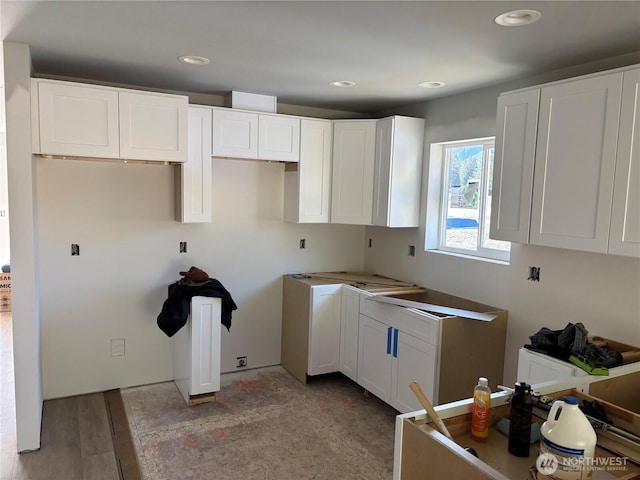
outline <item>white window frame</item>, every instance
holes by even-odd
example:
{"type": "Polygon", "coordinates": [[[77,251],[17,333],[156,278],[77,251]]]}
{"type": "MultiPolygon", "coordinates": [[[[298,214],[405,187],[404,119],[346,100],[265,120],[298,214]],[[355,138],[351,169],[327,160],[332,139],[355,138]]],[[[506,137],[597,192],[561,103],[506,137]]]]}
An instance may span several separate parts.
{"type": "Polygon", "coordinates": [[[482,247],[482,242],[485,228],[482,220],[485,214],[490,217],[490,212],[484,213],[487,190],[490,182],[486,181],[493,174],[489,170],[489,148],[493,148],[495,154],[495,137],[482,137],[484,138],[468,139],[432,144],[431,148],[427,202],[427,218],[425,236],[425,250],[462,256],[480,260],[493,261],[508,263],[510,259],[510,250],[501,250],[482,247]],[[445,209],[449,201],[448,179],[449,175],[449,163],[445,156],[450,148],[460,147],[483,144],[482,178],[480,183],[479,200],[481,204],[479,211],[478,241],[475,250],[449,246],[445,244],[447,218],[445,209]]]}

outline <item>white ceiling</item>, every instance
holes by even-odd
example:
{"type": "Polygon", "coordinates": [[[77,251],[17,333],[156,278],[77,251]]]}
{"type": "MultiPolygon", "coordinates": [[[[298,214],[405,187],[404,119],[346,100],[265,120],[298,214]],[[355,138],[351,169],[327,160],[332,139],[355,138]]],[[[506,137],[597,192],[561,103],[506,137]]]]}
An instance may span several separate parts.
{"type": "Polygon", "coordinates": [[[199,93],[225,93],[231,90],[276,95],[280,102],[364,112],[372,112],[403,104],[451,94],[561,68],[640,51],[640,1],[352,1],[297,1],[287,2],[265,1],[0,1],[2,40],[30,44],[35,74],[69,76],[93,80],[199,93]],[[535,9],[543,14],[539,22],[521,27],[498,27],[493,20],[498,14],[517,9],[535,9]],[[212,62],[203,67],[180,64],[177,57],[188,54],[208,57],[212,62]],[[448,85],[435,91],[416,87],[419,81],[443,81],[448,85]],[[333,80],[353,80],[357,86],[340,90],[327,84],[333,80]]]}

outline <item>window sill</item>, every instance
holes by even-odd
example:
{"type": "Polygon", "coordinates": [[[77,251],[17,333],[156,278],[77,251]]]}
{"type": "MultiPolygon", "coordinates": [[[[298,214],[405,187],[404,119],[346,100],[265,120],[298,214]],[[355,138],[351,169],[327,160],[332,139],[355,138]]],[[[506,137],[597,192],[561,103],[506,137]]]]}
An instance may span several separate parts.
{"type": "Polygon", "coordinates": [[[509,266],[511,261],[478,256],[476,255],[464,254],[462,253],[436,249],[426,249],[425,252],[431,253],[449,256],[472,260],[479,261],[500,265],[509,266]]]}

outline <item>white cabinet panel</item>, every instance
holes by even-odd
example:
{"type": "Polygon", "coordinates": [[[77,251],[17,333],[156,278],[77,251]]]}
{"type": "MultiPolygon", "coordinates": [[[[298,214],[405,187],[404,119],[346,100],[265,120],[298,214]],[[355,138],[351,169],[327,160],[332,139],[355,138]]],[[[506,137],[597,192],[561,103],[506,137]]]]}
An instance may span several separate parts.
{"type": "Polygon", "coordinates": [[[351,121],[334,121],[332,180],[331,223],[371,225],[372,221],[374,164],[375,160],[375,138],[376,120],[355,120],[351,121]]]}
{"type": "Polygon", "coordinates": [[[308,375],[315,375],[339,371],[340,352],[341,284],[335,285],[318,285],[312,287],[309,337],[308,375]]]}
{"type": "Polygon", "coordinates": [[[220,370],[221,324],[221,298],[196,296],[191,299],[190,316],[187,324],[174,335],[174,380],[185,401],[189,404],[192,396],[216,392],[220,390],[220,370]]]}
{"type": "Polygon", "coordinates": [[[618,146],[614,186],[612,216],[609,243],[609,252],[615,254],[640,257],[640,135],[640,68],[630,71],[624,72],[618,146]]]}
{"type": "Polygon", "coordinates": [[[366,316],[360,314],[359,327],[359,337],[357,383],[384,401],[389,403],[391,386],[392,370],[393,366],[390,357],[392,349],[393,328],[366,316]]]}
{"type": "Polygon", "coordinates": [[[530,240],[532,244],[599,252],[607,252],[611,210],[622,77],[622,73],[615,73],[541,88],[541,95],[532,209],[530,240]]]}
{"type": "Polygon", "coordinates": [[[528,243],[535,154],[540,89],[530,91],[520,92],[500,96],[498,100],[497,119],[497,131],[495,145],[495,160],[493,173],[490,238],[521,243],[528,243]]]}
{"type": "Polygon", "coordinates": [[[332,130],[333,126],[331,121],[302,119],[300,123],[300,161],[296,164],[288,164],[285,168],[284,221],[298,223],[329,223],[331,169],[332,130]]]}
{"type": "Polygon", "coordinates": [[[213,109],[213,143],[212,150],[213,156],[257,159],[258,155],[258,114],[254,113],[236,111],[229,109],[213,109]]]}
{"type": "Polygon", "coordinates": [[[358,345],[359,339],[358,335],[360,307],[360,296],[369,294],[356,288],[346,285],[342,285],[341,323],[340,348],[340,371],[352,380],[357,381],[358,362],[358,345]]]}
{"type": "Polygon", "coordinates": [[[436,375],[437,351],[436,347],[395,329],[394,334],[393,344],[394,362],[394,371],[390,402],[393,407],[402,412],[408,412],[418,410],[422,408],[409,386],[415,380],[432,400],[435,396],[434,394],[437,383],[436,375]]]}
{"type": "Polygon", "coordinates": [[[34,143],[34,153],[105,158],[119,158],[118,103],[118,94],[117,90],[67,82],[32,80],[32,89],[38,98],[34,100],[38,110],[33,119],[35,130],[40,132],[34,143]]]}
{"type": "Polygon", "coordinates": [[[183,223],[194,223],[211,222],[212,210],[212,162],[211,158],[212,112],[209,107],[189,107],[188,118],[189,124],[188,128],[189,136],[188,161],[175,167],[176,193],[176,218],[183,223]]]}
{"type": "Polygon", "coordinates": [[[419,226],[420,193],[424,144],[424,120],[417,118],[395,116],[379,120],[376,124],[376,141],[374,171],[373,206],[373,224],[390,227],[415,227],[419,226]]]}
{"type": "Polygon", "coordinates": [[[526,382],[532,385],[545,382],[552,380],[565,380],[577,376],[583,376],[588,374],[571,363],[564,362],[558,359],[533,352],[523,348],[519,352],[518,366],[517,371],[517,380],[526,382]]]}
{"type": "Polygon", "coordinates": [[[418,381],[428,398],[435,399],[437,351],[437,347],[415,338],[398,329],[364,315],[360,315],[359,330],[358,363],[357,382],[366,389],[401,412],[407,412],[419,409],[420,405],[409,387],[411,382],[418,381]]]}
{"type": "Polygon", "coordinates": [[[122,158],[130,159],[153,160],[177,162],[183,162],[187,160],[188,124],[188,104],[186,98],[168,95],[143,92],[119,91],[120,148],[120,154],[122,158]]]}
{"type": "Polygon", "coordinates": [[[260,114],[258,122],[258,159],[293,162],[298,162],[300,157],[300,119],[293,117],[260,114]]]}

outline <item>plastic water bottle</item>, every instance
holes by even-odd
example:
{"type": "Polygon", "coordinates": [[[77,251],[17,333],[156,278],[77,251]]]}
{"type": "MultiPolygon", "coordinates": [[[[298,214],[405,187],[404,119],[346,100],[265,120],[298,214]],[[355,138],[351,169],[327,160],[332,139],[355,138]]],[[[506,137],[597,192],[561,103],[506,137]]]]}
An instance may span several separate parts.
{"type": "Polygon", "coordinates": [[[484,377],[480,377],[473,393],[471,434],[473,438],[480,441],[487,441],[489,432],[491,394],[491,390],[488,386],[488,380],[484,377]]]}
{"type": "Polygon", "coordinates": [[[546,468],[550,468],[555,471],[545,473],[554,479],[565,480],[591,480],[594,455],[597,437],[595,431],[586,417],[580,410],[578,406],[578,398],[570,396],[565,396],[563,401],[554,401],[547,420],[541,427],[540,457],[537,462],[538,468],[542,474],[546,472],[539,467],[542,460],[546,468]]]}
{"type": "Polygon", "coordinates": [[[516,382],[514,393],[512,397],[510,414],[509,433],[508,450],[512,455],[520,457],[528,457],[530,448],[530,438],[532,415],[532,408],[531,389],[530,385],[524,382],[516,382]]]}

